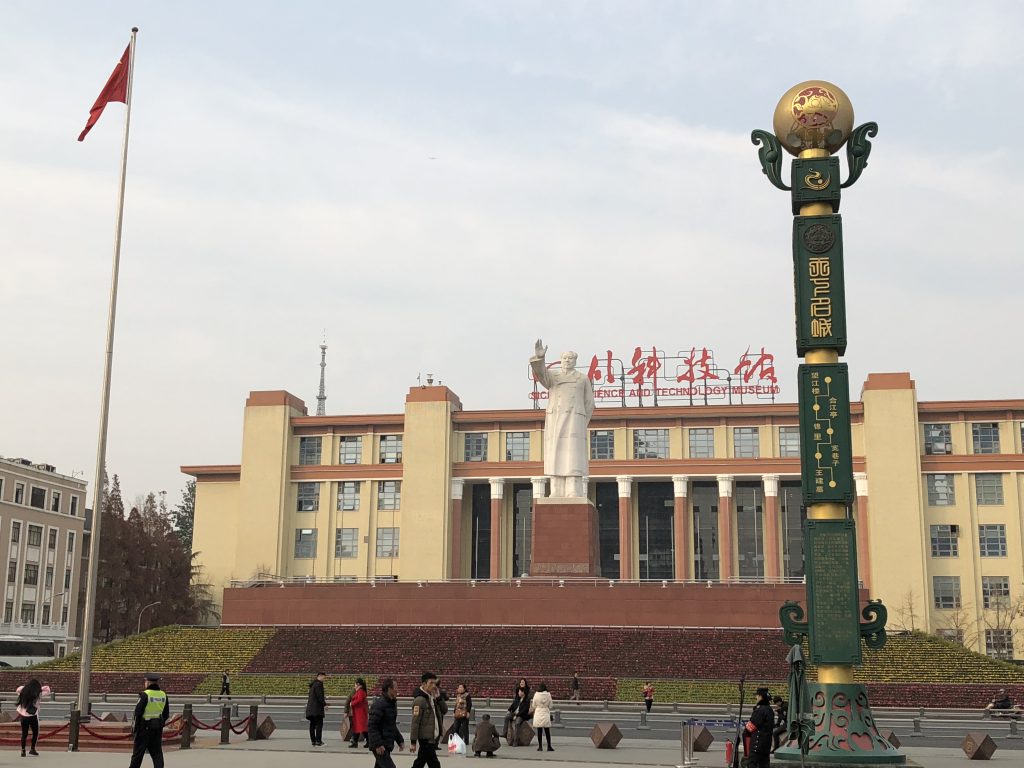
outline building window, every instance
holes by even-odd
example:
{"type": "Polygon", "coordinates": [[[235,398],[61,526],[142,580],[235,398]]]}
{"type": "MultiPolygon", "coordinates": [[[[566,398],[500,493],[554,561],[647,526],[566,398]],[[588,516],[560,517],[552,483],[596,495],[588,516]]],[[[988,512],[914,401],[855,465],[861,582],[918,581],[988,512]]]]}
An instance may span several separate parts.
{"type": "Polygon", "coordinates": [[[45,572],[45,579],[44,584],[46,588],[52,588],[53,584],[54,570],[53,566],[47,566],[45,572]]]}
{"type": "Polygon", "coordinates": [[[396,510],[400,509],[400,490],[401,486],[400,481],[395,481],[379,481],[378,486],[377,510],[396,510]]]}
{"type": "Polygon", "coordinates": [[[508,432],[506,435],[506,461],[529,461],[530,440],[530,436],[529,432],[508,432]]]}
{"type": "Polygon", "coordinates": [[[57,546],[58,532],[56,529],[51,529],[48,534],[48,549],[55,550],[57,546]]]}
{"type": "Polygon", "coordinates": [[[927,502],[929,506],[951,506],[955,505],[955,494],[954,477],[950,474],[926,474],[927,492],[927,502]]]}
{"type": "Polygon", "coordinates": [[[471,462],[479,462],[486,461],[487,457],[487,449],[488,437],[487,433],[465,433],[465,440],[464,461],[471,462]]]}
{"type": "Polygon", "coordinates": [[[1009,578],[1005,576],[982,576],[982,584],[983,608],[988,609],[999,607],[1008,607],[1010,595],[1009,578]]]}
{"type": "Polygon", "coordinates": [[[763,580],[764,576],[763,491],[761,483],[754,485],[739,484],[735,492],[738,562],[739,576],[744,579],[763,580]]]}
{"type": "Polygon", "coordinates": [[[1002,505],[1004,502],[1002,480],[1002,475],[998,473],[980,474],[975,475],[976,495],[976,501],[978,505],[1002,505]]]}
{"type": "Polygon", "coordinates": [[[530,484],[521,484],[517,483],[512,486],[513,519],[512,576],[525,576],[529,574],[532,558],[532,489],[530,484]]]}
{"type": "Polygon", "coordinates": [[[4,623],[10,624],[13,620],[14,605],[13,601],[8,601],[5,603],[4,616],[4,623]]]}
{"type": "Polygon", "coordinates": [[[72,516],[77,516],[78,508],[78,496],[71,496],[70,501],[70,509],[69,514],[72,516]]]}
{"type": "Polygon", "coordinates": [[[592,430],[590,433],[590,456],[591,460],[607,460],[614,459],[614,430],[592,430]]]}
{"type": "Polygon", "coordinates": [[[60,511],[61,493],[57,491],[53,491],[51,495],[51,504],[50,511],[52,512],[59,513],[60,511]]]}
{"type": "Polygon", "coordinates": [[[380,438],[380,463],[391,463],[395,464],[402,463],[402,435],[382,435],[380,438]]]}
{"type": "Polygon", "coordinates": [[[360,489],[361,483],[356,481],[347,481],[340,484],[338,490],[337,509],[340,511],[347,511],[358,510],[360,506],[360,489]]]}
{"type": "Polygon", "coordinates": [[[634,459],[665,459],[669,457],[669,429],[635,429],[633,435],[634,459]]]}
{"type": "Polygon", "coordinates": [[[961,607],[960,583],[959,576],[933,576],[934,607],[938,609],[955,609],[961,607]]]}
{"type": "Polygon", "coordinates": [[[33,486],[31,489],[30,506],[39,509],[45,509],[46,501],[46,489],[33,486]]]}
{"type": "Polygon", "coordinates": [[[20,541],[20,537],[21,523],[17,521],[13,521],[11,531],[11,543],[17,543],[20,541]]]}
{"type": "Polygon", "coordinates": [[[990,422],[988,423],[972,423],[973,454],[996,454],[1000,453],[999,433],[999,424],[990,422]]]}
{"type": "Polygon", "coordinates": [[[62,626],[67,625],[69,612],[68,608],[66,605],[62,607],[61,616],[61,622],[62,626]]]}
{"type": "Polygon", "coordinates": [[[313,482],[298,483],[297,492],[297,500],[296,511],[303,512],[317,511],[319,506],[320,484],[313,482]]]}
{"type": "Polygon", "coordinates": [[[691,428],[689,431],[689,458],[714,458],[714,430],[711,428],[691,428]]]}
{"type": "Polygon", "coordinates": [[[7,581],[10,583],[14,583],[16,581],[18,568],[17,567],[17,561],[11,560],[9,562],[8,577],[7,581]]]}
{"type": "Polygon", "coordinates": [[[67,554],[70,555],[74,553],[75,543],[75,532],[68,532],[67,550],[67,554]]]}
{"type": "Polygon", "coordinates": [[[34,586],[38,585],[39,566],[35,564],[25,564],[23,585],[28,586],[34,586]]]}
{"type": "Polygon", "coordinates": [[[958,549],[959,525],[930,525],[931,551],[931,557],[958,557],[958,549]]]}
{"type": "Polygon", "coordinates": [[[805,576],[804,530],[807,517],[803,499],[802,488],[800,482],[785,482],[780,485],[779,494],[783,532],[783,546],[784,576],[788,579],[799,579],[805,576]]]}
{"type": "Polygon", "coordinates": [[[72,571],[70,568],[65,570],[64,585],[64,590],[71,590],[72,575],[72,571]]]}
{"type": "Polygon", "coordinates": [[[696,481],[692,485],[691,492],[693,524],[693,537],[694,577],[699,580],[717,580],[719,576],[718,529],[718,505],[719,501],[717,483],[696,481]]]}
{"type": "Polygon", "coordinates": [[[25,604],[23,603],[21,607],[21,624],[31,625],[35,623],[35,604],[25,604]]]}
{"type": "Polygon", "coordinates": [[[376,554],[377,558],[394,558],[399,556],[399,528],[395,527],[377,527],[376,548],[376,554]]]}
{"type": "Polygon", "coordinates": [[[1006,660],[1012,660],[1014,655],[1012,629],[986,629],[985,633],[986,653],[989,657],[1006,660]]]}
{"type": "Polygon", "coordinates": [[[800,458],[800,438],[799,427],[795,426],[783,426],[779,428],[779,434],[780,458],[800,458]]]}
{"type": "Polygon", "coordinates": [[[50,625],[51,610],[51,606],[48,604],[44,604],[42,607],[42,613],[41,624],[46,625],[50,625]]]}
{"type": "Polygon", "coordinates": [[[948,641],[963,645],[964,641],[964,630],[956,628],[945,628],[943,629],[938,629],[937,634],[939,637],[948,641]]]}
{"type": "Polygon", "coordinates": [[[1001,524],[987,524],[979,526],[980,557],[1006,557],[1007,551],[1005,525],[1001,524]]]}
{"type": "Polygon", "coordinates": [[[314,437],[299,437],[299,465],[319,465],[321,462],[321,454],[322,438],[318,436],[314,437]]]}
{"type": "Polygon", "coordinates": [[[924,448],[925,455],[947,455],[952,454],[952,448],[950,424],[945,423],[941,424],[923,424],[924,448]]]}
{"type": "Polygon", "coordinates": [[[294,559],[311,559],[316,557],[317,530],[313,529],[296,529],[295,536],[294,559]]]}
{"type": "Polygon", "coordinates": [[[28,528],[27,545],[33,547],[37,547],[41,546],[43,528],[41,526],[29,525],[28,528]]]}
{"type": "Polygon", "coordinates": [[[637,485],[637,516],[639,571],[639,578],[643,580],[666,580],[675,578],[674,565],[673,507],[674,503],[673,486],[671,482],[642,482],[637,485]]]}
{"type": "Polygon", "coordinates": [[[24,504],[25,488],[25,483],[18,482],[15,486],[14,503],[19,504],[24,504]]]}
{"type": "Polygon", "coordinates": [[[734,456],[737,458],[759,458],[759,431],[757,427],[736,427],[734,430],[734,456]]]}
{"type": "Polygon", "coordinates": [[[356,558],[358,555],[358,528],[341,528],[336,529],[335,558],[356,558]]]}
{"type": "Polygon", "coordinates": [[[339,463],[344,464],[358,464],[362,462],[362,436],[344,436],[340,437],[339,459],[339,463]]]}

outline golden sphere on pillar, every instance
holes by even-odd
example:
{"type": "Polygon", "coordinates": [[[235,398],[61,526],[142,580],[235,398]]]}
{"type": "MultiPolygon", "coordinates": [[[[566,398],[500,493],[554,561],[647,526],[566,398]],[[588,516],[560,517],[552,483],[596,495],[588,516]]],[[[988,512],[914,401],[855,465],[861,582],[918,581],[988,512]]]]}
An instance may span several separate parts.
{"type": "Polygon", "coordinates": [[[847,95],[837,86],[824,80],[809,80],[794,86],[783,95],[775,110],[773,124],[774,133],[783,147],[793,155],[799,155],[801,151],[817,149],[833,154],[845,143],[851,132],[854,124],[854,113],[852,103],[847,95]]]}

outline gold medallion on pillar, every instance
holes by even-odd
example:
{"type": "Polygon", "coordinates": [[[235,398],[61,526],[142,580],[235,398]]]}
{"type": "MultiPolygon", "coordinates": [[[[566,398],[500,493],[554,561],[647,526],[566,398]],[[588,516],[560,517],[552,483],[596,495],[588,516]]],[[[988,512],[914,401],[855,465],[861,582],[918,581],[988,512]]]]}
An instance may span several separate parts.
{"type": "Polygon", "coordinates": [[[834,153],[845,143],[853,128],[854,116],[852,103],[847,95],[837,85],[821,80],[811,80],[800,83],[788,90],[780,100],[775,110],[773,124],[774,132],[782,147],[795,156],[806,150],[823,150],[830,154],[834,153]]]}

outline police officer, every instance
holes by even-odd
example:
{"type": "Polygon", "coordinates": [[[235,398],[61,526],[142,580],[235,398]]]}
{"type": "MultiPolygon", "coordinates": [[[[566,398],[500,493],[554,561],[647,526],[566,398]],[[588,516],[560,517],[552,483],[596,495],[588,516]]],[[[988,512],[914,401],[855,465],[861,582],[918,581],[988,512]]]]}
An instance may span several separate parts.
{"type": "Polygon", "coordinates": [[[164,764],[162,749],[162,732],[169,716],[169,704],[167,695],[159,686],[160,675],[148,673],[145,675],[146,687],[141,693],[134,712],[133,728],[134,742],[130,768],[140,768],[146,752],[150,753],[154,768],[163,768],[164,764]]]}
{"type": "Polygon", "coordinates": [[[752,712],[751,717],[745,727],[749,735],[748,768],[768,768],[773,744],[773,730],[775,722],[775,714],[771,706],[771,699],[768,687],[757,688],[757,702],[752,712]]]}

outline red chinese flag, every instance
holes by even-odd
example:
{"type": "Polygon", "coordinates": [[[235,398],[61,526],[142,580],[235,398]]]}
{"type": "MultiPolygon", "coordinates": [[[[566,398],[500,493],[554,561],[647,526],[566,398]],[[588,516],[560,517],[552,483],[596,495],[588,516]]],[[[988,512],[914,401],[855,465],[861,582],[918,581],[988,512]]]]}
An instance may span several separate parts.
{"type": "Polygon", "coordinates": [[[111,102],[127,103],[127,91],[130,48],[129,44],[96,100],[90,111],[90,115],[84,129],[77,140],[81,142],[99,119],[106,105],[111,102]]]}

